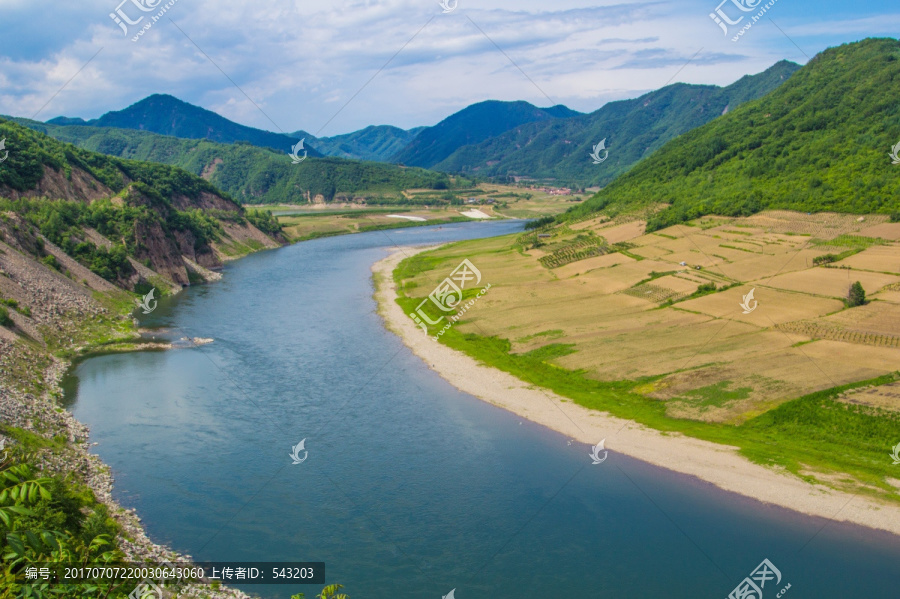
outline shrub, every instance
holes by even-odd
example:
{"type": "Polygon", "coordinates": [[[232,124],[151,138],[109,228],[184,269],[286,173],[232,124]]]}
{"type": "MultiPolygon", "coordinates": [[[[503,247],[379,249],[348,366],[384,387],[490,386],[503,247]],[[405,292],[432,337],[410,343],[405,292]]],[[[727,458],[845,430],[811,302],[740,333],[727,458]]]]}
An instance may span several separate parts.
{"type": "Polygon", "coordinates": [[[858,281],[851,285],[848,294],[846,302],[849,308],[863,305],[867,303],[866,299],[866,295],[861,283],[858,281]]]}
{"type": "Polygon", "coordinates": [[[7,326],[5,327],[12,326],[13,322],[9,315],[8,309],[4,306],[0,306],[0,326],[7,326]]]}
{"type": "Polygon", "coordinates": [[[546,216],[539,219],[528,222],[525,226],[525,230],[531,230],[540,228],[545,226],[554,223],[556,219],[554,216],[546,216]]]}
{"type": "Polygon", "coordinates": [[[280,234],[282,230],[282,226],[275,216],[268,210],[249,209],[245,215],[246,219],[254,226],[261,231],[270,235],[275,235],[280,234]]]}
{"type": "Polygon", "coordinates": [[[819,265],[826,264],[834,262],[838,259],[838,256],[831,254],[826,254],[824,255],[815,257],[813,260],[813,264],[817,266],[819,265]]]}
{"type": "Polygon", "coordinates": [[[58,261],[54,255],[50,254],[41,259],[41,263],[56,270],[60,270],[61,266],[58,261]]]}

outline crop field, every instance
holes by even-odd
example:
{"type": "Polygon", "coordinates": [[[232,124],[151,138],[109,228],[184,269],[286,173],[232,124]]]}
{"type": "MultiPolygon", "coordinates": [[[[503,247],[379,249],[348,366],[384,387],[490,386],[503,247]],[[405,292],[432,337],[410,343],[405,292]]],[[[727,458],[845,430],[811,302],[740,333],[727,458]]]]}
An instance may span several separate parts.
{"type": "MultiPolygon", "coordinates": [[[[460,332],[508,340],[513,355],[564,346],[548,362],[603,382],[631,382],[638,393],[663,403],[670,417],[733,424],[748,420],[787,401],[827,389],[900,371],[900,223],[889,223],[886,216],[858,216],[771,211],[744,218],[707,217],[647,234],[642,220],[595,218],[561,227],[505,238],[459,244],[429,254],[435,265],[407,281],[409,296],[424,296],[464,257],[475,263],[492,290],[456,326],[460,332]],[[868,304],[849,308],[845,302],[851,285],[858,280],[867,294],[868,304]]],[[[899,397],[885,394],[879,403],[900,410],[899,397]]]]}

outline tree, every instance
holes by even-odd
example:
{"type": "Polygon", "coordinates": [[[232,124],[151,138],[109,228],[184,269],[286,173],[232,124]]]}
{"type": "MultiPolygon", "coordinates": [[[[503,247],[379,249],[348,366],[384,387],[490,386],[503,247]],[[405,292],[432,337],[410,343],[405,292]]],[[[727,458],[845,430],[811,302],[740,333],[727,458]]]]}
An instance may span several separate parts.
{"type": "Polygon", "coordinates": [[[865,292],[859,280],[851,285],[848,293],[847,302],[848,307],[854,307],[866,304],[866,296],[865,292]]]}

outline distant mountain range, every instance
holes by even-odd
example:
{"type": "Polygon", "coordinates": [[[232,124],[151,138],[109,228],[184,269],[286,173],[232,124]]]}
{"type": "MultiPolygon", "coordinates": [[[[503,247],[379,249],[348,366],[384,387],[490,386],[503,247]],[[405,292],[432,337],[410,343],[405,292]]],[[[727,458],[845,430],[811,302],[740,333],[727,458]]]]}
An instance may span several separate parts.
{"type": "Polygon", "coordinates": [[[293,136],[307,139],[311,145],[324,155],[352,159],[385,162],[389,162],[392,156],[399,152],[413,140],[425,127],[417,127],[409,130],[405,130],[387,125],[371,126],[355,132],[328,137],[317,138],[302,131],[294,132],[293,136]]]}
{"type": "Polygon", "coordinates": [[[454,114],[432,127],[425,128],[404,148],[393,156],[391,160],[405,165],[431,168],[447,158],[461,147],[482,142],[511,129],[528,123],[548,121],[573,117],[582,114],[560,105],[544,109],[523,101],[505,102],[490,100],[472,105],[454,114]]]}
{"type": "Polygon", "coordinates": [[[635,99],[612,102],[589,114],[519,125],[477,144],[460,147],[445,159],[431,166],[437,170],[484,177],[521,176],[558,181],[585,186],[604,186],[670,140],[694,128],[704,124],[748,101],[761,97],[775,89],[801,67],[794,63],[783,60],[760,74],[745,77],[724,88],[708,85],[673,84],[635,99]],[[609,153],[608,159],[595,165],[589,156],[593,146],[604,140],[609,153]]]}
{"type": "Polygon", "coordinates": [[[787,209],[808,212],[832,211],[850,213],[900,213],[900,168],[889,155],[900,139],[900,103],[900,42],[896,39],[869,39],[832,48],[820,53],[775,91],[674,139],[584,203],[562,216],[562,221],[606,210],[618,211],[641,206],[668,204],[667,208],[650,219],[649,231],[708,214],[744,216],[766,209],[787,209]]]}
{"type": "MultiPolygon", "coordinates": [[[[130,106],[89,121],[77,118],[59,117],[48,121],[42,132],[86,148],[115,155],[179,165],[196,174],[213,173],[216,184],[243,201],[282,201],[289,193],[287,188],[271,194],[272,183],[262,183],[268,175],[254,169],[273,157],[258,153],[249,161],[257,165],[244,173],[257,183],[227,177],[224,173],[237,171],[233,160],[223,162],[225,154],[235,157],[235,150],[222,147],[198,155],[197,144],[178,144],[171,141],[122,135],[122,130],[131,129],[150,134],[229,145],[257,146],[285,154],[302,139],[309,157],[331,157],[413,166],[472,177],[500,178],[521,177],[550,180],[573,187],[604,186],[670,140],[779,87],[800,67],[784,60],[759,74],[745,77],[728,86],[674,84],[634,99],[609,103],[593,113],[583,114],[561,105],[543,109],[526,102],[483,101],[467,107],[432,126],[405,130],[383,124],[336,136],[318,138],[303,130],[284,135],[237,124],[215,113],[167,95],[153,95],[130,106]],[[603,140],[610,154],[602,164],[594,164],[588,156],[593,146],[603,140]],[[223,166],[212,167],[214,158],[223,166]]],[[[294,187],[329,197],[342,191],[350,193],[364,188],[349,189],[345,176],[339,174],[340,185],[316,174],[314,185],[294,180],[294,187]]],[[[398,172],[370,167],[362,170],[398,182],[410,179],[398,172]]],[[[34,129],[36,123],[19,121],[34,129]]]]}
{"type": "Polygon", "coordinates": [[[304,139],[304,148],[311,157],[332,156],[360,160],[389,162],[391,157],[405,147],[424,127],[415,128],[408,131],[392,126],[371,126],[359,131],[335,136],[318,138],[302,130],[288,134],[281,134],[238,124],[210,111],[165,94],[154,94],[122,110],[109,112],[96,119],[86,120],[80,118],[60,117],[49,120],[47,124],[63,126],[83,126],[138,130],[187,139],[201,139],[219,143],[243,142],[287,153],[299,140],[304,139]]]}

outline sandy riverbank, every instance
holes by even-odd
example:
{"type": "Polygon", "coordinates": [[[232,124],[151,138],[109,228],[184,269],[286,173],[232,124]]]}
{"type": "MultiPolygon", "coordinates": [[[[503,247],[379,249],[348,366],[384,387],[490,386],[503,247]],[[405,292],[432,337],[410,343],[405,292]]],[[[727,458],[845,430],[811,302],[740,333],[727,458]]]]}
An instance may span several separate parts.
{"type": "Polygon", "coordinates": [[[738,454],[737,449],[675,434],[664,434],[641,425],[582,407],[550,391],[535,388],[500,370],[485,366],[461,352],[449,348],[426,336],[396,302],[396,290],[392,272],[402,259],[430,248],[402,248],[372,266],[376,284],[375,300],[388,329],[397,334],[412,351],[455,387],[463,391],[536,423],[546,426],[580,442],[594,445],[604,438],[606,449],[709,482],[722,489],[810,515],[862,525],[900,535],[900,507],[805,482],[792,474],[754,464],[738,454]]]}

